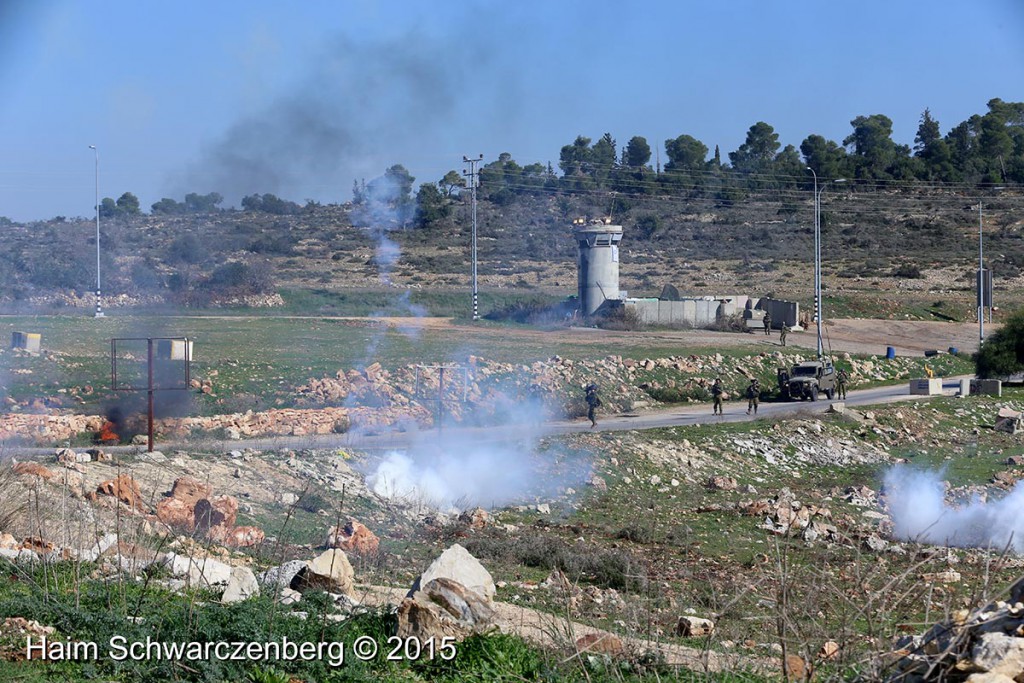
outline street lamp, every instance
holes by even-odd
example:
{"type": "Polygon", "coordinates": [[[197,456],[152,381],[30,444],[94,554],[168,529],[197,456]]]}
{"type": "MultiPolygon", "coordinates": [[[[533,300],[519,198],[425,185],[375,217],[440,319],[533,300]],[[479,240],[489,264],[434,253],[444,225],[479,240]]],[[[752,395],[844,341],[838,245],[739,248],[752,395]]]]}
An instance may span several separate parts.
{"type": "Polygon", "coordinates": [[[89,145],[90,149],[94,150],[95,156],[95,206],[96,228],[96,304],[95,318],[99,318],[104,317],[101,302],[100,258],[100,207],[98,195],[98,185],[99,167],[98,150],[95,145],[89,145]]]}
{"type": "MultiPolygon", "coordinates": [[[[978,285],[978,309],[979,331],[979,343],[984,342],[984,318],[986,302],[985,297],[985,291],[989,288],[990,299],[987,303],[989,308],[990,322],[992,321],[991,314],[992,308],[991,291],[988,286],[990,279],[985,277],[985,273],[983,257],[983,201],[979,197],[979,256],[978,285]]],[[[996,192],[1003,190],[1003,187],[995,187],[991,189],[996,192]]]]}
{"type": "Polygon", "coordinates": [[[983,219],[983,211],[981,198],[979,201],[979,259],[978,282],[978,310],[979,332],[979,344],[984,341],[985,285],[986,286],[983,256],[983,241],[982,237],[983,219]]]}
{"type": "MultiPolygon", "coordinates": [[[[819,191],[816,172],[812,168],[807,167],[814,177],[814,248],[815,252],[814,281],[815,314],[817,330],[817,355],[820,360],[823,354],[822,331],[822,309],[821,246],[821,198],[828,181],[824,181],[819,191]]],[[[831,182],[842,183],[846,182],[846,178],[839,178],[831,182]]]]}
{"type": "Polygon", "coordinates": [[[463,174],[470,177],[472,193],[472,318],[474,321],[479,320],[478,305],[477,262],[477,200],[476,196],[477,184],[477,174],[476,165],[484,158],[481,153],[478,158],[472,159],[464,156],[462,161],[470,165],[470,171],[463,174]]]}

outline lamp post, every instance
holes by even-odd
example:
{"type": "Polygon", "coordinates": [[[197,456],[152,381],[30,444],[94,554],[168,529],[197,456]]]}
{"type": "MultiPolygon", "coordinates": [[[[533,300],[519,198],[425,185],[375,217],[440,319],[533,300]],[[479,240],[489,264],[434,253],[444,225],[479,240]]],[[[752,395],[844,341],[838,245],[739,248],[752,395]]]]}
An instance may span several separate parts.
{"type": "MultiPolygon", "coordinates": [[[[822,304],[821,251],[821,198],[828,181],[823,181],[819,190],[816,172],[808,166],[807,170],[811,171],[814,178],[814,249],[815,253],[814,274],[814,284],[815,314],[817,333],[817,355],[820,360],[823,354],[822,329],[822,304]]],[[[846,182],[845,177],[833,180],[834,184],[846,182]]]]}
{"type": "MultiPolygon", "coordinates": [[[[985,337],[984,332],[985,302],[985,291],[987,283],[984,266],[983,255],[983,202],[979,198],[979,259],[978,282],[978,310],[979,332],[979,344],[983,342],[985,337]]],[[[989,304],[991,307],[991,300],[989,304]]]]}
{"type": "Polygon", "coordinates": [[[478,305],[477,262],[477,200],[476,196],[477,182],[477,175],[476,164],[483,160],[483,156],[481,153],[478,158],[472,159],[464,156],[462,161],[470,165],[470,171],[464,174],[470,177],[472,197],[472,318],[474,321],[479,320],[478,305]]]}
{"type": "Polygon", "coordinates": [[[811,172],[814,179],[813,197],[814,223],[814,267],[813,282],[815,318],[818,326],[817,343],[817,350],[819,359],[822,351],[821,338],[819,302],[819,261],[820,257],[819,242],[819,228],[818,185],[816,172],[810,167],[805,167],[811,172]]]}
{"type": "Polygon", "coordinates": [[[95,207],[96,229],[96,306],[95,317],[98,318],[104,317],[101,302],[101,286],[100,263],[100,205],[98,195],[98,185],[99,167],[98,150],[95,145],[89,145],[89,148],[93,150],[95,154],[95,207]]]}
{"type": "MultiPolygon", "coordinates": [[[[984,320],[986,303],[989,309],[990,323],[992,320],[992,310],[991,291],[988,285],[990,279],[985,277],[985,273],[983,255],[983,201],[979,197],[979,228],[978,232],[979,242],[978,296],[979,343],[983,343],[984,339],[984,320]],[[986,289],[989,289],[989,301],[986,302],[985,295],[986,289]]],[[[995,192],[1005,189],[1004,187],[995,187],[991,189],[995,192]]]]}

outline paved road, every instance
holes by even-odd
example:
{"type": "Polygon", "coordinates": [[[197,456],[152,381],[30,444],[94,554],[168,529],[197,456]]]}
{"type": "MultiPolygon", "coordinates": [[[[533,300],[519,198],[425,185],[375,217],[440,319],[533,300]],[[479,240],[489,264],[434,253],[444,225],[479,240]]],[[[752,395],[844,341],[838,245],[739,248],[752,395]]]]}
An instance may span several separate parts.
{"type": "MultiPolygon", "coordinates": [[[[462,444],[483,441],[510,441],[529,436],[554,435],[591,431],[588,420],[552,421],[541,424],[528,423],[477,427],[452,427],[439,431],[435,429],[375,434],[359,434],[289,437],[220,442],[224,449],[247,447],[263,450],[286,448],[355,448],[369,450],[404,448],[415,442],[419,443],[451,440],[462,444]]],[[[710,403],[683,406],[646,412],[599,416],[599,423],[595,431],[610,432],[700,424],[748,421],[805,414],[824,414],[832,403],[826,400],[761,403],[756,416],[746,414],[746,400],[727,402],[724,416],[712,416],[710,403]]],[[[922,400],[928,397],[909,395],[909,382],[897,385],[848,392],[847,406],[865,406],[912,400],[922,400]]],[[[944,393],[950,395],[959,389],[959,378],[944,379],[944,393]]],[[[174,446],[157,444],[165,451],[174,446]]]]}
{"type": "MultiPolygon", "coordinates": [[[[592,431],[587,419],[569,420],[474,427],[449,427],[442,430],[411,430],[380,433],[353,433],[338,435],[283,436],[240,440],[223,440],[203,442],[157,442],[156,447],[160,451],[213,449],[226,452],[234,449],[249,448],[258,450],[350,448],[364,450],[404,449],[415,443],[435,443],[447,441],[457,444],[468,444],[485,441],[490,442],[513,441],[524,438],[592,431]]],[[[757,416],[746,414],[746,400],[727,401],[724,416],[712,416],[710,403],[697,404],[643,412],[599,416],[599,424],[594,431],[611,432],[658,428],[686,425],[743,422],[753,420],[825,413],[831,404],[829,400],[781,402],[761,402],[757,416]]],[[[849,391],[846,406],[865,406],[912,400],[924,400],[928,397],[909,395],[909,382],[898,385],[849,391]]],[[[52,453],[53,448],[29,448],[5,444],[4,455],[52,453]]],[[[959,389],[959,378],[944,379],[944,393],[950,395],[959,389]]],[[[141,452],[142,448],[122,446],[104,449],[113,452],[128,453],[141,452]]]]}

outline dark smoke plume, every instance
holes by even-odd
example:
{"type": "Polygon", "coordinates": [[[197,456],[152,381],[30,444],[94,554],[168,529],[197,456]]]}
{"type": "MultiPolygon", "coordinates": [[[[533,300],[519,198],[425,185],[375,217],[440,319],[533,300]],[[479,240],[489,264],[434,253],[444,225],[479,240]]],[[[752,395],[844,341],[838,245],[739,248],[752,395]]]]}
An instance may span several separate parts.
{"type": "Polygon", "coordinates": [[[389,42],[368,44],[346,37],[338,38],[312,66],[308,76],[271,105],[238,121],[216,142],[208,147],[180,181],[179,193],[207,187],[222,193],[230,204],[252,193],[270,193],[306,199],[315,194],[336,200],[347,193],[354,178],[372,177],[385,169],[380,160],[400,152],[415,157],[441,133],[457,106],[457,92],[470,76],[466,67],[472,59],[475,70],[484,62],[483,52],[464,45],[456,52],[457,40],[440,40],[415,32],[389,42]]]}

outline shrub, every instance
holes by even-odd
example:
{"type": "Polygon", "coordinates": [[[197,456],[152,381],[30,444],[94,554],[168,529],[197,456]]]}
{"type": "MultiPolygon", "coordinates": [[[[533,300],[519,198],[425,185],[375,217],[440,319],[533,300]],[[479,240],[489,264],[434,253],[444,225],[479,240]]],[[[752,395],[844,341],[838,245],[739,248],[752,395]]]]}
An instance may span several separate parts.
{"type": "Polygon", "coordinates": [[[252,242],[248,247],[248,251],[260,254],[269,254],[289,256],[295,254],[295,247],[299,240],[293,235],[287,233],[279,235],[262,237],[252,242]]]}
{"type": "Polygon", "coordinates": [[[221,294],[260,294],[274,291],[274,285],[269,266],[264,263],[249,264],[239,261],[231,261],[216,268],[208,279],[207,284],[212,293],[221,294]]]}
{"type": "Polygon", "coordinates": [[[542,322],[558,320],[562,317],[561,308],[552,304],[548,301],[538,298],[529,298],[514,301],[502,307],[494,309],[483,316],[485,320],[498,321],[506,321],[524,324],[537,324],[542,322]]]}
{"type": "Polygon", "coordinates": [[[715,322],[708,326],[708,329],[719,331],[732,332],[747,332],[748,328],[742,314],[735,314],[735,315],[718,318],[715,322]]]}
{"type": "Polygon", "coordinates": [[[168,261],[172,263],[178,262],[192,264],[197,263],[201,261],[204,250],[198,238],[192,233],[186,233],[179,236],[172,241],[168,248],[167,255],[168,261]]]}
{"type": "Polygon", "coordinates": [[[922,277],[922,273],[918,265],[911,263],[906,263],[900,265],[891,272],[894,277],[908,279],[918,279],[922,277]]]}
{"type": "Polygon", "coordinates": [[[310,513],[315,514],[321,510],[331,511],[334,506],[328,499],[318,493],[310,491],[305,491],[300,497],[296,504],[298,508],[310,513]]]}
{"type": "Polygon", "coordinates": [[[504,538],[478,537],[467,542],[466,547],[474,556],[509,560],[525,566],[562,570],[571,581],[582,580],[602,587],[638,591],[647,586],[646,570],[642,562],[629,551],[621,549],[600,549],[581,543],[570,545],[559,539],[542,536],[531,536],[518,538],[504,538]]]}
{"type": "Polygon", "coordinates": [[[655,541],[653,532],[649,527],[636,524],[631,524],[621,529],[616,535],[617,538],[637,543],[651,543],[655,541]]]}
{"type": "Polygon", "coordinates": [[[1001,328],[989,336],[974,357],[978,377],[985,378],[1008,376],[1024,370],[1024,310],[1018,310],[1009,317],[1001,328]]]}
{"type": "Polygon", "coordinates": [[[294,215],[299,214],[302,210],[301,206],[293,202],[279,198],[272,194],[255,194],[244,197],[241,201],[241,205],[244,210],[265,212],[275,215],[294,215]]]}
{"type": "Polygon", "coordinates": [[[163,289],[164,285],[164,281],[160,274],[153,269],[150,265],[143,263],[137,263],[132,266],[130,277],[136,291],[147,292],[157,291],[163,289]]]}
{"type": "Polygon", "coordinates": [[[638,311],[634,308],[628,308],[624,306],[617,306],[606,313],[599,316],[596,323],[599,328],[603,329],[619,331],[637,331],[643,329],[645,326],[638,311]]]}

